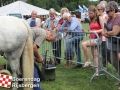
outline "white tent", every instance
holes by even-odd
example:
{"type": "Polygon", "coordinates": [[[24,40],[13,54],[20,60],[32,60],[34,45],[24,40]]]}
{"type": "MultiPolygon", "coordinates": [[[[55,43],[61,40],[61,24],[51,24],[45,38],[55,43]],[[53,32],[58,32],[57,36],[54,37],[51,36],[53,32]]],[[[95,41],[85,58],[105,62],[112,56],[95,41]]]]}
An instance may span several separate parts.
{"type": "Polygon", "coordinates": [[[15,2],[14,2],[5,6],[1,7],[0,8],[0,15],[6,15],[10,13],[20,13],[24,15],[31,15],[32,10],[36,10],[39,16],[40,15],[48,15],[49,13],[49,11],[35,6],[31,5],[21,1],[17,1],[15,2]]]}

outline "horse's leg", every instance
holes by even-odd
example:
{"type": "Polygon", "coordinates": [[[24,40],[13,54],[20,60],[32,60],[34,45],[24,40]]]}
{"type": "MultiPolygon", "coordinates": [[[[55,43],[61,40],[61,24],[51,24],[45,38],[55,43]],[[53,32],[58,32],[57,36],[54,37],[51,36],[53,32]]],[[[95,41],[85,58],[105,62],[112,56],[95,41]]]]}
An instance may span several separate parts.
{"type": "MultiPolygon", "coordinates": [[[[10,65],[13,75],[14,78],[18,78],[18,75],[20,75],[20,60],[21,52],[17,50],[15,52],[9,53],[5,53],[6,57],[10,64],[10,65]]],[[[18,85],[18,81],[14,81],[13,83],[15,84],[12,86],[17,86],[18,85]]],[[[13,87],[13,90],[17,90],[18,87],[13,87]]]]}
{"type": "MultiPolygon", "coordinates": [[[[15,58],[17,59],[9,59],[10,66],[12,70],[13,74],[14,79],[15,78],[18,78],[19,65],[19,59],[15,58]]],[[[18,81],[14,81],[14,85],[17,86],[18,85],[18,81]]],[[[13,87],[13,90],[17,90],[18,87],[13,87]]]]}

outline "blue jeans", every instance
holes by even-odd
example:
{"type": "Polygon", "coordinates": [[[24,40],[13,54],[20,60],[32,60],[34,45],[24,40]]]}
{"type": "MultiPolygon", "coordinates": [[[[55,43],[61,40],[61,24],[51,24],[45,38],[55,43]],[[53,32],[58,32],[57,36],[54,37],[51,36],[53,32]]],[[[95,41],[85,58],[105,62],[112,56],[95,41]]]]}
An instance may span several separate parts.
{"type": "MultiPolygon", "coordinates": [[[[71,38],[66,41],[66,53],[67,57],[72,58],[73,57],[72,46],[74,45],[75,46],[75,50],[77,57],[77,62],[80,63],[81,63],[81,54],[80,45],[80,41],[83,40],[83,36],[75,36],[71,38]]],[[[79,64],[78,63],[78,65],[79,65],[79,64]]]]}
{"type": "MultiPolygon", "coordinates": [[[[38,74],[38,69],[34,64],[34,78],[40,78],[38,74]]],[[[42,90],[40,86],[40,81],[39,83],[39,81],[34,81],[34,84],[37,86],[39,86],[39,87],[34,87],[34,90],[42,90]]]]}

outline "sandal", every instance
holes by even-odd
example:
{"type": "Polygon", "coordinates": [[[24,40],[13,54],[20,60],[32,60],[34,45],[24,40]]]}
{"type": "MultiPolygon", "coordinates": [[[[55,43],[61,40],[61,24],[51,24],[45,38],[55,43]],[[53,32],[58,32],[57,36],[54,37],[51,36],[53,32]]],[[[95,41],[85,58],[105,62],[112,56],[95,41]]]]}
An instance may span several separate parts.
{"type": "Polygon", "coordinates": [[[94,73],[92,76],[95,77],[100,75],[98,73],[94,73]]]}
{"type": "Polygon", "coordinates": [[[82,67],[86,68],[90,66],[91,64],[91,62],[85,62],[84,66],[82,67]]]}

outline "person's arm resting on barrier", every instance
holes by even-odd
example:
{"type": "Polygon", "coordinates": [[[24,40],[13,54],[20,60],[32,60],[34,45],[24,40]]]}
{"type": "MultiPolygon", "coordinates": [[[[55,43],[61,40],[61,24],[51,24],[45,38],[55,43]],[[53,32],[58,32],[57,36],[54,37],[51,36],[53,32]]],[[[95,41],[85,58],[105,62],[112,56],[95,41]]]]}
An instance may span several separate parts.
{"type": "Polygon", "coordinates": [[[59,30],[66,30],[70,27],[69,26],[68,27],[65,21],[60,27],[59,30]]]}
{"type": "Polygon", "coordinates": [[[38,51],[38,47],[37,44],[33,44],[33,46],[34,54],[37,60],[37,62],[42,63],[43,61],[43,59],[40,55],[38,51]]]}
{"type": "Polygon", "coordinates": [[[119,34],[120,32],[120,26],[116,25],[114,25],[112,31],[109,31],[105,33],[110,36],[115,36],[119,34]]]}
{"type": "Polygon", "coordinates": [[[58,22],[57,26],[55,26],[57,27],[53,29],[56,31],[59,30],[59,29],[63,22],[63,19],[60,19],[58,22]]]}
{"type": "Polygon", "coordinates": [[[49,27],[48,29],[45,25],[44,29],[49,31],[49,27]]]}
{"type": "Polygon", "coordinates": [[[75,29],[77,26],[78,25],[76,21],[72,21],[70,27],[66,30],[70,31],[75,30],[75,29]]]}
{"type": "Polygon", "coordinates": [[[60,30],[59,29],[61,25],[62,24],[58,24],[56,28],[54,28],[54,31],[60,30]]]}
{"type": "Polygon", "coordinates": [[[49,18],[45,21],[45,25],[44,29],[49,31],[48,24],[49,26],[49,18]]]}
{"type": "Polygon", "coordinates": [[[51,20],[51,29],[54,30],[55,28],[54,22],[55,21],[51,20]]]}
{"type": "Polygon", "coordinates": [[[107,30],[103,29],[105,30],[102,30],[102,35],[106,37],[111,37],[107,34],[107,30]]]}

